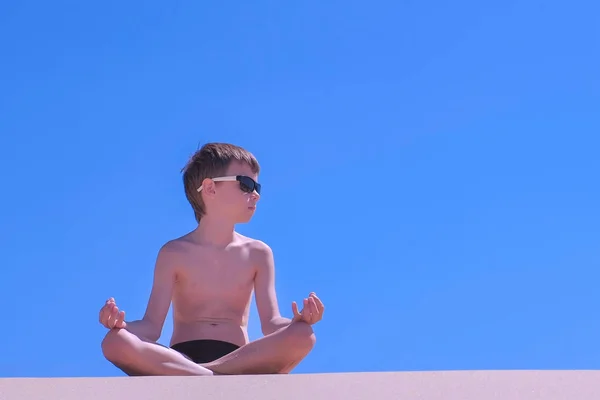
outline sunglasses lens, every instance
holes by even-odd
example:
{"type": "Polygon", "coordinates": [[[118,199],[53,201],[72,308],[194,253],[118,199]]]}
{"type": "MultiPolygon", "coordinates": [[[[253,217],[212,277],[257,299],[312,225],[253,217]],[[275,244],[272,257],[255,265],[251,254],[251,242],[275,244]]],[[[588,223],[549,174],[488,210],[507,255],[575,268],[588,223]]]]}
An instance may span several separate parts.
{"type": "Polygon", "coordinates": [[[245,192],[250,193],[253,191],[252,189],[246,182],[240,181],[240,189],[245,192]]]}
{"type": "Polygon", "coordinates": [[[240,183],[240,189],[245,192],[250,193],[254,192],[256,189],[256,191],[259,195],[260,193],[261,186],[253,180],[251,178],[247,177],[243,176],[245,177],[240,177],[239,181],[240,183]]]}

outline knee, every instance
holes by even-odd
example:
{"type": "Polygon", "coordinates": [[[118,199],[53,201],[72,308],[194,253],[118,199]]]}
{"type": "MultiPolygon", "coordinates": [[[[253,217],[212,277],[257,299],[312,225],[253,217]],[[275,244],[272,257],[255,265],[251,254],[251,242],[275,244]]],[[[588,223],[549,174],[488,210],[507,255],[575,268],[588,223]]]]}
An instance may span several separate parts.
{"type": "Polygon", "coordinates": [[[311,351],[314,346],[316,342],[316,336],[311,326],[304,322],[296,322],[289,326],[289,333],[286,344],[300,353],[307,354],[311,351]]]}
{"type": "Polygon", "coordinates": [[[105,358],[111,362],[116,363],[121,363],[126,359],[133,346],[132,337],[131,339],[132,334],[124,329],[111,329],[104,338],[101,344],[102,351],[105,358]]]}

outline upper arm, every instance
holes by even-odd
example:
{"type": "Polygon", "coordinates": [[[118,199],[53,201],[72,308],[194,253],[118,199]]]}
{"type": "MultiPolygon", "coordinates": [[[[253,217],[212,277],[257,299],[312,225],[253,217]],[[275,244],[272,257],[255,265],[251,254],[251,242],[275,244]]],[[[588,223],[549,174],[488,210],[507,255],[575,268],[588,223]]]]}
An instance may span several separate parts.
{"type": "Polygon", "coordinates": [[[153,280],[151,292],[143,319],[151,324],[159,337],[171,303],[175,278],[175,260],[176,252],[172,250],[173,244],[167,242],[159,251],[156,259],[153,276],[153,280]]]}
{"type": "Polygon", "coordinates": [[[256,272],[254,285],[255,289],[255,296],[257,309],[261,323],[263,327],[275,318],[280,317],[280,313],[277,300],[275,286],[275,277],[274,258],[273,253],[270,247],[259,241],[255,253],[255,260],[256,272]]]}

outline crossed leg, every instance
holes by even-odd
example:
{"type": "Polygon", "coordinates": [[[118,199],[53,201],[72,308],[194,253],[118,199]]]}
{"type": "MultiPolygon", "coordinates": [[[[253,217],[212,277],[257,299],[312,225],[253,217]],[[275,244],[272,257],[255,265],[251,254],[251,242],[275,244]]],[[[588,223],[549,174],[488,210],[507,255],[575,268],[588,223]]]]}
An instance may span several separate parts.
{"type": "Polygon", "coordinates": [[[158,375],[195,375],[200,376],[250,374],[266,374],[289,373],[312,349],[316,339],[313,331],[310,325],[303,322],[295,322],[290,325],[262,338],[243,346],[231,353],[212,362],[198,365],[180,353],[174,350],[138,337],[124,329],[113,329],[107,334],[102,343],[103,354],[107,359],[129,376],[158,375]]]}
{"type": "Polygon", "coordinates": [[[177,351],[137,336],[125,329],[111,329],[102,342],[102,350],[105,358],[129,376],[161,376],[165,375],[194,376],[208,376],[213,375],[212,371],[198,365],[177,351]]]}
{"type": "Polygon", "coordinates": [[[275,332],[254,341],[212,362],[200,365],[218,374],[223,375],[250,374],[269,374],[288,373],[304,359],[312,349],[316,341],[316,337],[310,325],[304,322],[295,322],[290,325],[275,332]]]}

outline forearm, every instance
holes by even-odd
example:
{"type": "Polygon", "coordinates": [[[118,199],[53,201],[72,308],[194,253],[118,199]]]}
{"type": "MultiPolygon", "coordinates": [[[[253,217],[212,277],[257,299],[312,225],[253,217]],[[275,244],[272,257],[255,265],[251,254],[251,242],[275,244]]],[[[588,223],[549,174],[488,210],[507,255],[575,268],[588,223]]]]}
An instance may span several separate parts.
{"type": "Polygon", "coordinates": [[[126,326],[125,329],[135,335],[142,339],[145,339],[153,342],[158,340],[161,333],[161,329],[154,324],[147,320],[142,319],[129,322],[126,322],[126,326]]]}
{"type": "Polygon", "coordinates": [[[275,317],[266,323],[262,330],[264,335],[268,335],[288,326],[292,323],[292,320],[288,318],[282,317],[275,317]]]}

